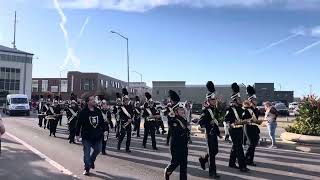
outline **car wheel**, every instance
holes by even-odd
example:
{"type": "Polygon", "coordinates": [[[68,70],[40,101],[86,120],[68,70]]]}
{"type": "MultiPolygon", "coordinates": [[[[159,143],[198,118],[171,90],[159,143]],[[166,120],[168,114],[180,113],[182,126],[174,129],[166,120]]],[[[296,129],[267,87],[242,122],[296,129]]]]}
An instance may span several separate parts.
{"type": "Polygon", "coordinates": [[[27,111],[26,116],[30,116],[30,112],[28,112],[27,111]]]}

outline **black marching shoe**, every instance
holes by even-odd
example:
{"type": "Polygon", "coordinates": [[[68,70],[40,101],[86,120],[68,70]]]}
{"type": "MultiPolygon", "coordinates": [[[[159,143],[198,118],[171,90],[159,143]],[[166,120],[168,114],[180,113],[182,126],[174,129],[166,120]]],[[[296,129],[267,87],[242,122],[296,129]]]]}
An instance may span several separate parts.
{"type": "Polygon", "coordinates": [[[251,166],[256,167],[257,165],[253,162],[251,163],[247,163],[248,166],[251,166]]]}
{"type": "Polygon", "coordinates": [[[158,148],[157,147],[153,147],[153,150],[158,150],[158,148]]]}
{"type": "Polygon", "coordinates": [[[143,145],[143,148],[146,148],[146,145],[143,145]]]}
{"type": "Polygon", "coordinates": [[[119,152],[121,148],[120,146],[121,146],[118,142],[117,149],[119,152]]]}
{"type": "Polygon", "coordinates": [[[205,163],[203,158],[201,157],[199,157],[199,162],[201,166],[201,167],[204,171],[206,168],[206,163],[205,163]]]}
{"type": "Polygon", "coordinates": [[[220,179],[220,176],[215,173],[211,173],[213,174],[209,174],[209,177],[213,179],[220,179]]]}
{"type": "Polygon", "coordinates": [[[241,167],[240,172],[246,172],[244,173],[251,171],[247,168],[242,168],[241,167]]]}
{"type": "Polygon", "coordinates": [[[102,152],[102,155],[107,155],[107,153],[106,152],[102,152]]]}
{"type": "Polygon", "coordinates": [[[229,165],[230,168],[239,169],[239,167],[234,164],[235,165],[229,165]]]}
{"type": "Polygon", "coordinates": [[[126,149],[126,151],[127,153],[131,153],[131,150],[130,149],[126,149]]]}
{"type": "Polygon", "coordinates": [[[170,176],[171,174],[167,172],[167,168],[165,168],[164,174],[165,180],[169,180],[170,178],[170,176]]]}

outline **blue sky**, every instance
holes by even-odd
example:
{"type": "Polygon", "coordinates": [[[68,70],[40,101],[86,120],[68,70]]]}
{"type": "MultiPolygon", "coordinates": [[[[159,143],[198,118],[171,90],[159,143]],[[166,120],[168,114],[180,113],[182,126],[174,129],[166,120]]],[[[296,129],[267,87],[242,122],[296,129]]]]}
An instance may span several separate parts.
{"type": "MultiPolygon", "coordinates": [[[[212,80],[217,84],[230,84],[234,82],[249,84],[256,82],[275,82],[278,91],[281,84],[282,90],[294,90],[297,97],[309,93],[309,85],[312,84],[313,92],[320,94],[319,71],[320,63],[319,59],[320,51],[320,2],[315,0],[283,0],[275,1],[253,0],[200,0],[196,1],[186,0],[89,0],[0,0],[0,45],[11,46],[12,38],[14,10],[17,10],[18,19],[17,42],[17,48],[34,53],[39,59],[34,60],[33,77],[58,77],[61,69],[103,73],[126,81],[126,45],[124,40],[108,32],[113,29],[129,37],[130,55],[130,68],[143,74],[143,80],[150,85],[153,80],[185,80],[189,84],[205,84],[207,80],[212,80]],[[62,29],[60,24],[65,16],[65,21],[62,29]],[[64,65],[65,59],[69,54],[68,63],[64,65]],[[67,33],[67,37],[63,34],[64,29],[67,33]]],[[[130,81],[140,81],[139,75],[131,73],[130,81]]]]}

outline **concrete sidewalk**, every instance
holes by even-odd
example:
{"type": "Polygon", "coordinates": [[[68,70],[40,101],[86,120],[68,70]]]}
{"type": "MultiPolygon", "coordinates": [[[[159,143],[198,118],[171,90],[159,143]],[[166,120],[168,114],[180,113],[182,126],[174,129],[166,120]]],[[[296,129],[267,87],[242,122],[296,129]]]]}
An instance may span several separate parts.
{"type": "Polygon", "coordinates": [[[0,179],[13,180],[19,179],[32,180],[38,179],[49,180],[59,179],[60,180],[69,180],[73,178],[64,174],[60,172],[46,161],[38,156],[28,149],[7,135],[3,135],[1,140],[2,142],[2,152],[0,156],[0,179]]]}

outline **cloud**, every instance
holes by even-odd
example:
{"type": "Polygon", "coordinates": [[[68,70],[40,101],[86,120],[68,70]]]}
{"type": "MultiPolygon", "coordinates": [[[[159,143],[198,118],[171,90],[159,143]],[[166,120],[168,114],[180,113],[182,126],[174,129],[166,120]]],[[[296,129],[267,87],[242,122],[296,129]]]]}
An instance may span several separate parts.
{"type": "Polygon", "coordinates": [[[298,55],[316,46],[320,45],[320,41],[316,41],[318,42],[315,42],[307,46],[302,49],[295,52],[294,55],[298,55]]]}
{"type": "Polygon", "coordinates": [[[317,26],[311,29],[311,35],[315,37],[320,37],[320,26],[317,26]]]}
{"type": "Polygon", "coordinates": [[[59,0],[53,0],[54,6],[60,16],[61,20],[60,24],[59,24],[64,36],[65,44],[67,50],[67,54],[64,61],[63,65],[61,66],[60,67],[61,70],[64,70],[70,61],[71,61],[76,68],[79,68],[80,64],[80,60],[76,55],[74,50],[71,46],[70,48],[69,39],[69,37],[68,32],[66,26],[65,26],[67,22],[67,18],[64,13],[58,1],[59,0]]]}
{"type": "Polygon", "coordinates": [[[90,18],[88,17],[87,17],[84,22],[82,26],[78,37],[81,38],[88,23],[90,18]]]}
{"type": "Polygon", "coordinates": [[[200,8],[207,7],[243,7],[247,8],[256,7],[275,7],[287,9],[316,9],[320,8],[320,2],[317,0],[61,0],[61,5],[65,8],[88,9],[92,8],[107,9],[126,11],[137,12],[144,12],[158,7],[167,6],[184,6],[200,8]]]}

